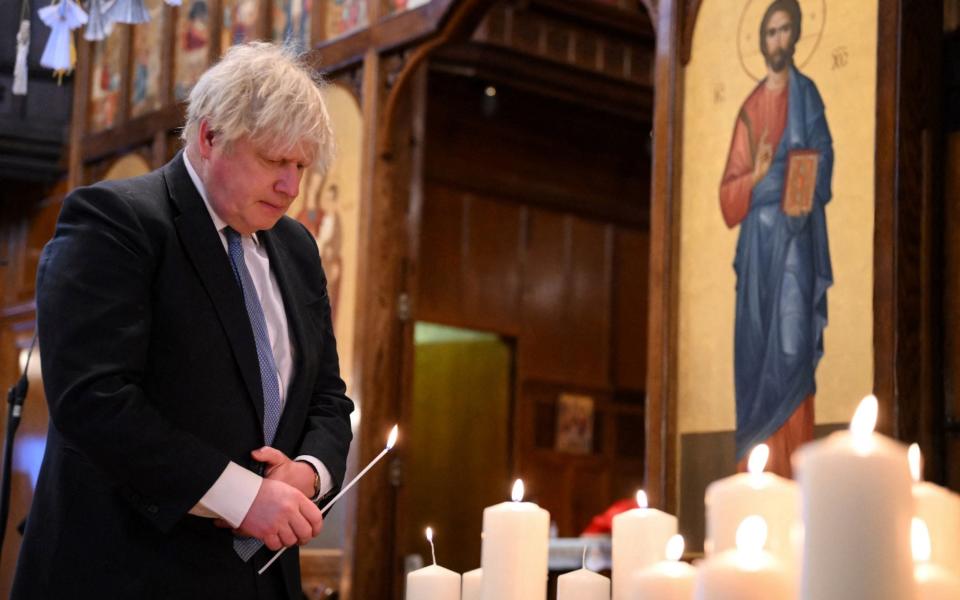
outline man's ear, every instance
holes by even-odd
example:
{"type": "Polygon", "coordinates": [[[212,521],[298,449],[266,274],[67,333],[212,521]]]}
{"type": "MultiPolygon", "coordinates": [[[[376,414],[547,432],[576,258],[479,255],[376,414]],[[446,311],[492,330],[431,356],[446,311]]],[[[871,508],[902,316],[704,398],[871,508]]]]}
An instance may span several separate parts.
{"type": "Polygon", "coordinates": [[[199,124],[197,137],[198,137],[197,143],[200,153],[203,158],[209,158],[213,150],[215,142],[217,142],[215,133],[209,125],[206,119],[202,119],[199,124]]]}

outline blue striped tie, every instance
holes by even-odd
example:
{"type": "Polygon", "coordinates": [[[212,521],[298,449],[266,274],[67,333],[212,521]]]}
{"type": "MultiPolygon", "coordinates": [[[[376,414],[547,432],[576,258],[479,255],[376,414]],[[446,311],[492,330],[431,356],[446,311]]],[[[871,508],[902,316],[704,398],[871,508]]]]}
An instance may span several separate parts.
{"type": "MultiPolygon", "coordinates": [[[[241,236],[229,226],[224,229],[228,244],[228,252],[234,273],[243,293],[244,302],[253,331],[258,359],[263,396],[263,425],[264,439],[267,446],[272,443],[279,422],[282,409],[279,384],[274,356],[272,351],[265,318],[259,298],[245,261],[241,236]]],[[[258,538],[235,538],[234,549],[244,562],[248,561],[263,544],[258,538]]]]}

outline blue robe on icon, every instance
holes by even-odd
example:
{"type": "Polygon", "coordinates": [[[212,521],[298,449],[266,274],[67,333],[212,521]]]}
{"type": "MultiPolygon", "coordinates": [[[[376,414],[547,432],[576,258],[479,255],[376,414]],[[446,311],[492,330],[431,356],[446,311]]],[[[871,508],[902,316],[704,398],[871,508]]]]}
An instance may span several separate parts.
{"type": "Polygon", "coordinates": [[[824,104],[814,83],[790,65],[787,122],[768,173],[753,187],[749,211],[741,223],[734,266],[737,275],[735,333],[736,444],[738,461],[755,445],[763,442],[780,428],[807,397],[816,392],[815,371],[823,352],[823,331],[827,323],[827,290],[833,281],[824,208],[831,198],[831,182],[833,162],[832,140],[824,114],[824,104]],[[820,153],[812,212],[802,217],[788,217],[781,208],[788,153],[795,149],[815,150],[820,153]]]}

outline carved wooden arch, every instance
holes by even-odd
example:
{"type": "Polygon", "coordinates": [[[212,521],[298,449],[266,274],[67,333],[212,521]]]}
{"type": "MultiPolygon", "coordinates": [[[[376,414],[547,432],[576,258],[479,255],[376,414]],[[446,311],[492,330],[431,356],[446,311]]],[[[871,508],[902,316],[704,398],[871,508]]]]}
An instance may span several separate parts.
{"type": "MultiPolygon", "coordinates": [[[[404,60],[402,68],[396,75],[385,102],[382,118],[383,123],[392,124],[399,98],[419,66],[435,51],[446,44],[471,34],[482,18],[497,0],[465,0],[454,5],[444,24],[437,33],[413,49],[411,54],[404,60]]],[[[385,127],[380,130],[380,139],[378,139],[378,148],[389,148],[392,127],[385,127]]]]}

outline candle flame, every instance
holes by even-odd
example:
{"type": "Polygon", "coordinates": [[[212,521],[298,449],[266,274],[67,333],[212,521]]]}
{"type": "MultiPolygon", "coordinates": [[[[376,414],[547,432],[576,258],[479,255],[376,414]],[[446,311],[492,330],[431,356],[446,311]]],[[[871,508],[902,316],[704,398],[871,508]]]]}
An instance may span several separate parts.
{"type": "Polygon", "coordinates": [[[386,448],[388,449],[392,449],[396,443],[398,436],[398,425],[394,425],[389,434],[387,441],[386,448]]]}
{"type": "Polygon", "coordinates": [[[679,561],[683,554],[685,546],[683,535],[675,534],[667,541],[665,554],[668,561],[679,561]]]}
{"type": "Polygon", "coordinates": [[[428,526],[425,531],[426,538],[428,542],[432,543],[433,541],[433,532],[432,528],[428,526]]]}
{"type": "Polygon", "coordinates": [[[514,484],[512,490],[511,497],[514,502],[521,502],[523,499],[525,491],[524,485],[522,479],[517,479],[514,484]]]}
{"type": "Polygon", "coordinates": [[[770,450],[768,444],[758,444],[751,452],[748,461],[748,472],[755,475],[762,473],[768,461],[770,450]]]}
{"type": "Polygon", "coordinates": [[[641,489],[637,491],[636,496],[636,500],[638,507],[644,509],[648,508],[648,499],[647,495],[645,491],[641,489]]]}
{"type": "Polygon", "coordinates": [[[922,477],[921,472],[921,466],[922,456],[918,443],[914,443],[909,446],[908,453],[908,460],[911,473],[914,482],[920,482],[922,477]]]}
{"type": "Polygon", "coordinates": [[[850,429],[855,438],[861,439],[868,438],[873,432],[876,425],[878,413],[878,400],[874,395],[870,394],[863,399],[859,405],[851,422],[850,429]]]}
{"type": "Polygon", "coordinates": [[[930,560],[931,554],[931,541],[928,526],[924,520],[916,517],[913,517],[911,525],[911,542],[913,558],[915,562],[926,562],[930,560]]]}
{"type": "Polygon", "coordinates": [[[768,527],[766,521],[760,516],[756,515],[752,515],[743,520],[737,528],[736,537],[736,546],[739,551],[747,553],[757,553],[763,550],[768,534],[768,527]]]}

